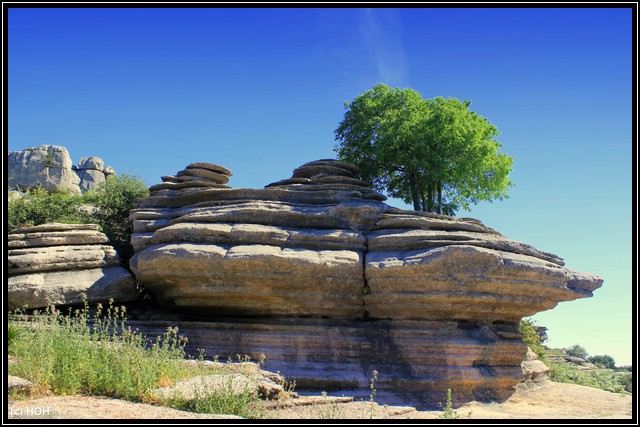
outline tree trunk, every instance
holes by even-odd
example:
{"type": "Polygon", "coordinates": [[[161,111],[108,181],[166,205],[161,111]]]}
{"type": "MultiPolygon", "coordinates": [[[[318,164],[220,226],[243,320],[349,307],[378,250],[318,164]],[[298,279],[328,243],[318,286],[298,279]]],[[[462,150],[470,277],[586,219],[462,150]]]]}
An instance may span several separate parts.
{"type": "Polygon", "coordinates": [[[428,212],[432,212],[433,210],[433,194],[432,185],[430,182],[427,187],[428,191],[427,196],[427,204],[424,210],[428,212]]]}
{"type": "Polygon", "coordinates": [[[413,202],[414,210],[418,211],[421,210],[420,205],[420,201],[417,189],[417,179],[415,173],[411,173],[410,176],[410,180],[411,194],[413,202]]]}
{"type": "Polygon", "coordinates": [[[443,191],[442,181],[440,180],[438,180],[438,213],[442,214],[442,189],[443,191]]]}

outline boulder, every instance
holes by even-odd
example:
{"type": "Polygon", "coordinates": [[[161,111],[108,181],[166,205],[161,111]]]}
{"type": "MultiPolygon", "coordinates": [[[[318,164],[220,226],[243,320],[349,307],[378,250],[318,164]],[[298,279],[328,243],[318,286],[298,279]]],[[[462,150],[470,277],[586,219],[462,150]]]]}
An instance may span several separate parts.
{"type": "Polygon", "coordinates": [[[17,229],[8,234],[8,304],[10,309],[21,308],[43,308],[50,304],[61,305],[83,304],[83,295],[89,303],[106,302],[111,299],[118,303],[137,300],[139,296],[135,280],[131,274],[120,265],[119,257],[104,234],[98,231],[98,226],[94,224],[65,224],[51,223],[37,226],[17,229]]]}
{"type": "Polygon", "coordinates": [[[73,164],[66,147],[50,145],[43,145],[39,147],[32,147],[24,150],[9,153],[8,160],[8,187],[23,191],[40,186],[50,192],[59,192],[63,191],[78,194],[82,192],[95,191],[101,183],[105,181],[107,176],[115,175],[115,170],[110,166],[106,166],[101,158],[94,156],[81,158],[77,166],[73,164]]]}
{"type": "Polygon", "coordinates": [[[448,387],[461,400],[503,399],[524,376],[521,364],[527,350],[516,327],[521,318],[555,307],[559,302],[588,297],[603,284],[600,277],[568,270],[559,256],[507,238],[475,219],[396,209],[382,203],[386,199],[358,178],[359,168],[344,162],[325,159],[304,164],[293,171],[292,177],[269,184],[263,189],[234,189],[216,174],[230,176],[228,169],[209,163],[193,163],[173,176],[163,177],[163,184],[152,187],[150,197],[138,201],[130,216],[133,226],[132,243],[136,252],[130,263],[134,274],[162,305],[213,318],[243,318],[227,342],[224,324],[215,324],[225,332],[211,333],[216,345],[241,354],[264,352],[272,364],[281,358],[305,385],[325,388],[334,383],[343,388],[367,389],[372,368],[382,373],[376,389],[390,397],[414,395],[419,400],[441,399],[448,387]],[[279,349],[291,343],[294,361],[279,349]],[[261,327],[251,323],[259,317],[261,327]]]}
{"type": "Polygon", "coordinates": [[[82,157],[75,171],[80,179],[80,190],[83,192],[96,191],[101,183],[105,182],[106,178],[104,162],[101,158],[94,156],[83,158],[82,157]]]}
{"type": "Polygon", "coordinates": [[[52,145],[43,145],[39,147],[33,147],[20,151],[10,152],[8,156],[8,187],[24,191],[40,186],[50,192],[58,192],[65,191],[75,194],[80,194],[80,180],[72,168],[72,162],[68,152],[65,147],[52,145]]]}
{"type": "Polygon", "coordinates": [[[105,167],[104,162],[101,158],[94,156],[81,158],[76,169],[81,170],[92,170],[103,171],[105,167]]]}
{"type": "Polygon", "coordinates": [[[99,185],[104,182],[105,182],[106,178],[105,174],[101,170],[87,169],[81,169],[77,171],[80,182],[79,186],[82,193],[83,192],[94,191],[98,189],[99,185]]]}

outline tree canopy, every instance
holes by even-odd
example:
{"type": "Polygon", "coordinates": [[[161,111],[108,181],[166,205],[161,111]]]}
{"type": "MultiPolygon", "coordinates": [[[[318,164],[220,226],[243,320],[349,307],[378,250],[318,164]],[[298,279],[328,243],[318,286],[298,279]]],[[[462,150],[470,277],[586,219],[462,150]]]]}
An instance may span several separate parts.
{"type": "Polygon", "coordinates": [[[487,119],[469,110],[470,102],[451,98],[423,99],[419,93],[412,89],[392,88],[384,84],[379,84],[345,104],[346,112],[335,133],[338,143],[335,148],[339,158],[355,164],[361,168],[361,178],[370,183],[374,189],[413,204],[415,210],[434,212],[452,215],[460,208],[466,209],[482,200],[488,201],[508,197],[507,189],[512,183],[508,177],[513,162],[512,158],[498,151],[502,145],[494,139],[500,133],[487,119]]]}

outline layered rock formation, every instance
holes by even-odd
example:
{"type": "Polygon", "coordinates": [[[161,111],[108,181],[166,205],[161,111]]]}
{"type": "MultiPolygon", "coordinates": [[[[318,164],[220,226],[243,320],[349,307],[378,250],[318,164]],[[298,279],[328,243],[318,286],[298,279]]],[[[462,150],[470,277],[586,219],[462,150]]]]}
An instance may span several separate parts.
{"type": "Polygon", "coordinates": [[[17,229],[8,234],[8,304],[10,309],[21,308],[42,308],[50,304],[61,305],[81,304],[84,294],[89,303],[105,302],[112,298],[115,302],[135,301],[138,297],[135,280],[127,270],[120,266],[119,257],[104,234],[98,231],[98,226],[93,224],[67,224],[52,223],[17,229]]]}
{"type": "Polygon", "coordinates": [[[39,147],[33,147],[20,151],[10,152],[8,156],[8,187],[24,192],[39,186],[50,192],[69,192],[73,194],[95,190],[109,175],[115,175],[115,170],[110,166],[105,166],[101,158],[93,156],[81,159],[77,166],[73,165],[70,155],[65,147],[52,145],[43,145],[39,147]]]}
{"type": "MultiPolygon", "coordinates": [[[[558,302],[587,297],[603,283],[599,277],[566,270],[560,257],[508,239],[474,219],[463,219],[393,208],[383,203],[384,197],[357,178],[357,167],[337,160],[321,160],[305,164],[294,171],[292,177],[267,185],[265,189],[234,189],[225,185],[231,172],[218,166],[204,163],[194,164],[150,189],[151,196],[140,201],[131,214],[134,230],[131,242],[137,252],[130,264],[138,279],[165,305],[213,316],[327,319],[299,332],[290,322],[284,328],[269,320],[269,350],[286,359],[276,348],[299,336],[295,353],[308,352],[304,359],[294,355],[299,367],[296,382],[326,381],[366,388],[371,368],[381,372],[379,389],[389,394],[422,391],[423,401],[451,388],[458,399],[500,398],[522,379],[521,363],[527,350],[516,329],[520,318],[554,307],[558,302]],[[331,341],[331,352],[319,351],[331,341]],[[388,352],[403,360],[394,362],[388,352]],[[311,359],[323,367],[312,367],[311,359]]],[[[251,331],[255,325],[243,320],[227,350],[243,354],[260,347],[265,342],[251,331]]],[[[226,342],[221,334],[215,343],[226,342]]]]}

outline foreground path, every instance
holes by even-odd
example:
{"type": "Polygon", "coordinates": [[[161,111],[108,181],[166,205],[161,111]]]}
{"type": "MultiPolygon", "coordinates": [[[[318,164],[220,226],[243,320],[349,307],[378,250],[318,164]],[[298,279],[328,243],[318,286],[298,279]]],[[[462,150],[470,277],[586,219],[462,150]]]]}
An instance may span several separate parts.
{"type": "MultiPolygon", "coordinates": [[[[527,389],[520,389],[503,403],[484,403],[472,402],[456,410],[461,419],[552,419],[556,418],[575,419],[632,419],[632,399],[630,395],[623,395],[588,387],[547,381],[527,389]]],[[[191,413],[149,405],[132,403],[113,399],[81,396],[57,396],[37,399],[9,402],[8,412],[9,418],[82,419],[142,419],[236,418],[232,416],[221,416],[191,413]]],[[[273,403],[265,414],[265,418],[307,418],[334,419],[338,418],[357,419],[366,418],[419,419],[435,419],[442,413],[437,411],[418,411],[409,407],[385,407],[376,405],[372,407],[369,402],[357,402],[341,403],[337,400],[323,398],[319,396],[314,398],[301,398],[297,404],[286,401],[279,405],[273,403]]]]}

